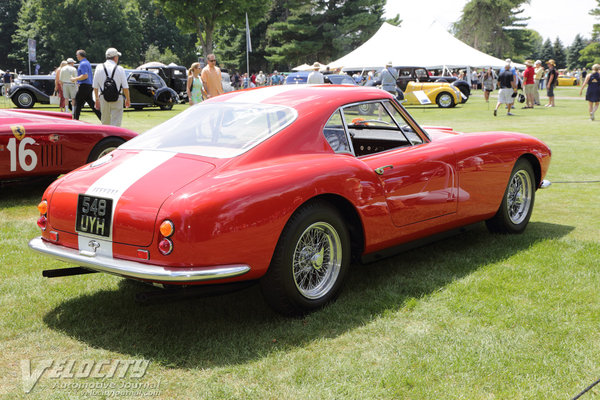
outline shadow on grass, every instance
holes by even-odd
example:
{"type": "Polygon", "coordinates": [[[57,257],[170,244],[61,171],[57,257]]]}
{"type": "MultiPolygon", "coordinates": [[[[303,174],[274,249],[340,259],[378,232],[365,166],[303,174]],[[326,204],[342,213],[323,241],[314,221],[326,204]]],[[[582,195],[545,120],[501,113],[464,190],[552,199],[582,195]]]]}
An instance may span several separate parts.
{"type": "Polygon", "coordinates": [[[66,301],[48,313],[43,319],[49,327],[92,346],[157,362],[167,367],[188,368],[207,368],[243,363],[261,358],[273,352],[285,351],[304,346],[316,340],[336,337],[391,311],[405,310],[409,312],[416,299],[423,298],[472,273],[481,267],[507,258],[540,242],[559,238],[569,233],[573,227],[538,222],[531,224],[523,235],[488,235],[483,225],[463,234],[368,265],[353,265],[341,296],[335,303],[302,319],[286,319],[272,312],[262,299],[258,286],[225,295],[144,306],[134,303],[134,295],[141,290],[140,285],[122,279],[118,290],[103,290],[66,301]]]}
{"type": "Polygon", "coordinates": [[[45,190],[56,178],[56,176],[49,177],[45,176],[15,181],[0,181],[0,208],[9,207],[19,205],[32,205],[35,207],[40,201],[45,190]]]}

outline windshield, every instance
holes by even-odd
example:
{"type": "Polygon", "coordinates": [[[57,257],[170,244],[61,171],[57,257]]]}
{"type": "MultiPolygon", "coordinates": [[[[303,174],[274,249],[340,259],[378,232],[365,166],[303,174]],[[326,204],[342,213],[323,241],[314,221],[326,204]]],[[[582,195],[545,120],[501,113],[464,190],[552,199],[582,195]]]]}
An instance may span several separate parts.
{"type": "Polygon", "coordinates": [[[289,107],[265,104],[239,103],[222,103],[202,104],[192,107],[173,118],[151,129],[121,146],[122,149],[161,150],[218,158],[229,158],[237,156],[247,151],[275,134],[293,122],[297,116],[297,112],[289,107]]]}

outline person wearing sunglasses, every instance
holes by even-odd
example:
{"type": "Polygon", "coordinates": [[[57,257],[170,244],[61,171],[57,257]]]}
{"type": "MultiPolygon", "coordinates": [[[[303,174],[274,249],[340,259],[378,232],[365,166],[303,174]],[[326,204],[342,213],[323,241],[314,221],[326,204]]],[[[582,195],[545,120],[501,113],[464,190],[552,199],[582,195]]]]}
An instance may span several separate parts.
{"type": "Polygon", "coordinates": [[[201,78],[206,96],[207,99],[217,96],[224,93],[222,85],[222,81],[221,70],[217,67],[217,63],[215,55],[211,53],[207,56],[207,60],[208,64],[204,67],[201,74],[201,78]]]}

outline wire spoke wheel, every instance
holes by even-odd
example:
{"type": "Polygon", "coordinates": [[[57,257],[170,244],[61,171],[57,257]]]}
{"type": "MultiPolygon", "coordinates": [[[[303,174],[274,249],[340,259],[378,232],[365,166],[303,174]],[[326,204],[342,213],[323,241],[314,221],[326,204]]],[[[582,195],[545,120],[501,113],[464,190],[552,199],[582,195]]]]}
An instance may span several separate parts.
{"type": "Polygon", "coordinates": [[[532,199],[533,187],[530,175],[525,170],[519,170],[512,178],[506,195],[507,197],[508,215],[512,223],[519,224],[524,221],[528,214],[531,204],[532,199]]]}
{"type": "Polygon", "coordinates": [[[535,176],[532,165],[526,159],[519,159],[516,163],[509,179],[499,208],[495,216],[486,221],[486,225],[491,232],[500,233],[519,233],[523,232],[527,225],[533,210],[535,195],[535,176]]]}
{"type": "Polygon", "coordinates": [[[327,201],[313,200],[297,209],[288,221],[281,234],[267,273],[260,280],[261,290],[268,304],[283,315],[298,316],[317,310],[335,299],[338,295],[348,272],[352,253],[350,232],[347,224],[339,210],[327,201]]]}
{"type": "Polygon", "coordinates": [[[303,296],[310,299],[317,299],[328,293],[336,282],[342,263],[342,249],[341,240],[336,230],[329,224],[325,222],[318,222],[309,226],[301,235],[298,241],[293,254],[293,276],[296,287],[303,296]]]}

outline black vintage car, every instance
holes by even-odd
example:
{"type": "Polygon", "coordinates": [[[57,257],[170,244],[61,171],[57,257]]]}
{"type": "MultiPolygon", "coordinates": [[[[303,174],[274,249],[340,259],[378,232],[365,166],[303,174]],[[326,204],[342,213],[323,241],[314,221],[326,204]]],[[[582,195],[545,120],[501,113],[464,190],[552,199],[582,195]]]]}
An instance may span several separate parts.
{"type": "MultiPolygon", "coordinates": [[[[134,109],[139,110],[145,107],[157,106],[164,110],[170,110],[178,101],[178,96],[174,89],[169,88],[166,84],[156,73],[143,70],[125,70],[130,91],[130,95],[131,105],[134,109]]],[[[15,105],[20,108],[31,108],[37,103],[46,104],[50,104],[50,97],[54,92],[55,75],[21,75],[16,79],[15,83],[9,92],[9,96],[15,105]]]]}
{"type": "Polygon", "coordinates": [[[137,110],[150,106],[158,106],[163,110],[170,110],[178,101],[178,95],[172,88],[168,87],[162,78],[153,72],[145,70],[126,70],[127,79],[130,93],[131,107],[137,110]]]}
{"type": "Polygon", "coordinates": [[[20,108],[32,108],[36,102],[43,104],[50,104],[50,96],[54,94],[55,79],[55,75],[21,75],[16,78],[14,83],[9,92],[9,97],[16,106],[20,108]]]}
{"type": "Polygon", "coordinates": [[[172,88],[177,93],[179,100],[183,102],[187,101],[186,85],[187,83],[187,70],[185,67],[176,65],[170,65],[166,66],[150,66],[138,68],[142,70],[147,70],[155,73],[161,77],[168,87],[172,88]]]}

